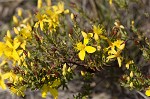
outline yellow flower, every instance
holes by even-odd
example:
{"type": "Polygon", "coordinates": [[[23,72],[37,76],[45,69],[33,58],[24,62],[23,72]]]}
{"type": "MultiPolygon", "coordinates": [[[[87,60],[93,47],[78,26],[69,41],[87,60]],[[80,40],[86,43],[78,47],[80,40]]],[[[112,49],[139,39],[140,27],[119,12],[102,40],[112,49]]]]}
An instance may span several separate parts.
{"type": "Polygon", "coordinates": [[[45,98],[46,98],[48,92],[52,93],[51,94],[54,98],[55,99],[59,98],[58,97],[58,90],[54,87],[58,87],[59,86],[61,82],[60,83],[60,79],[56,79],[53,83],[48,84],[44,84],[42,88],[42,97],[45,98]]]}
{"type": "Polygon", "coordinates": [[[21,40],[23,39],[19,36],[18,36],[14,38],[13,42],[8,44],[6,42],[6,47],[4,49],[4,54],[5,54],[7,58],[12,58],[17,61],[21,58],[19,57],[21,53],[20,52],[22,51],[18,50],[19,46],[24,49],[25,49],[26,42],[23,41],[25,40],[21,40]]]}
{"type": "Polygon", "coordinates": [[[2,75],[0,71],[0,86],[2,89],[6,89],[6,87],[5,80],[11,77],[11,73],[10,72],[3,74],[2,75]]]}
{"type": "Polygon", "coordinates": [[[97,26],[93,25],[95,26],[93,26],[94,38],[96,41],[99,40],[99,37],[103,39],[108,39],[106,37],[102,35],[104,31],[104,28],[102,27],[99,26],[101,25],[97,26]]]}
{"type": "Polygon", "coordinates": [[[150,87],[146,90],[145,94],[148,96],[150,96],[150,87]]]}
{"type": "Polygon", "coordinates": [[[86,33],[83,31],[81,31],[82,35],[83,36],[85,41],[83,42],[89,42],[89,40],[92,36],[93,38],[93,33],[86,33]]]}
{"type": "Polygon", "coordinates": [[[59,14],[64,12],[65,13],[69,12],[69,10],[65,10],[64,7],[64,3],[63,2],[59,2],[56,6],[52,6],[53,9],[55,13],[59,14]]]}
{"type": "Polygon", "coordinates": [[[43,30],[44,24],[44,22],[47,22],[47,18],[46,20],[47,16],[46,14],[40,15],[42,14],[38,13],[37,14],[35,17],[37,18],[38,22],[35,23],[34,27],[37,28],[38,28],[39,25],[40,27],[40,29],[43,30]]]}
{"type": "Polygon", "coordinates": [[[57,26],[58,26],[59,22],[59,18],[57,13],[49,9],[48,10],[47,8],[46,13],[48,17],[48,19],[47,20],[50,32],[54,31],[57,26]]]}
{"type": "Polygon", "coordinates": [[[86,33],[83,31],[81,31],[83,37],[85,38],[89,38],[93,37],[93,33],[86,33]]]}
{"type": "Polygon", "coordinates": [[[28,38],[28,39],[32,38],[31,33],[31,29],[29,25],[28,27],[22,28],[20,31],[20,33],[22,36],[23,37],[26,39],[28,38]]]}
{"type": "Polygon", "coordinates": [[[14,44],[14,48],[17,49],[19,47],[25,50],[26,42],[26,40],[21,36],[19,35],[15,37],[13,42],[14,44]],[[18,44],[19,44],[19,45],[18,46],[18,44]],[[16,47],[15,48],[15,46],[16,46],[16,47]]]}
{"type": "MultiPolygon", "coordinates": [[[[68,8],[66,11],[64,8],[64,3],[63,2],[59,2],[58,4],[51,7],[45,9],[45,14],[47,15],[45,19],[47,19],[43,22],[48,22],[48,27],[50,31],[50,32],[55,31],[57,30],[55,29],[59,24],[59,15],[62,13],[67,14],[65,13],[69,13],[69,12],[68,8]]],[[[42,23],[41,24],[42,26],[42,23]]]]}
{"type": "Polygon", "coordinates": [[[82,60],[84,60],[85,56],[85,52],[92,53],[94,53],[96,50],[97,49],[91,46],[86,46],[88,43],[87,39],[86,41],[85,39],[82,45],[82,42],[77,43],[77,48],[76,46],[77,50],[81,51],[78,53],[79,58],[82,60]]]}
{"type": "Polygon", "coordinates": [[[14,47],[13,44],[13,39],[12,41],[10,33],[11,32],[7,31],[7,34],[4,39],[5,43],[3,45],[3,51],[4,55],[8,58],[12,58],[12,55],[15,55],[16,57],[16,49],[17,49],[19,44],[14,42],[14,47]]]}
{"type": "Polygon", "coordinates": [[[109,60],[113,58],[117,58],[117,59],[119,66],[120,67],[121,67],[121,63],[123,58],[122,57],[121,55],[120,55],[125,46],[124,41],[120,40],[115,41],[114,43],[110,43],[112,44],[107,48],[109,49],[108,54],[109,56],[106,58],[109,60]]]}
{"type": "Polygon", "coordinates": [[[124,41],[120,40],[118,40],[114,42],[113,45],[114,46],[115,46],[119,49],[121,50],[124,49],[125,46],[124,41]]]}
{"type": "Polygon", "coordinates": [[[129,69],[130,64],[133,64],[134,63],[132,59],[130,62],[129,60],[126,64],[126,68],[129,69]]]}
{"type": "Polygon", "coordinates": [[[33,38],[32,37],[31,32],[32,34],[32,29],[30,25],[28,23],[27,25],[23,25],[23,28],[15,28],[14,26],[14,32],[18,35],[16,36],[21,36],[22,38],[23,39],[27,39],[25,40],[33,38]]]}
{"type": "Polygon", "coordinates": [[[15,28],[14,29],[17,35],[14,39],[11,39],[11,35],[9,31],[7,31],[7,34],[4,39],[4,42],[0,42],[0,56],[4,55],[4,58],[9,59],[13,61],[14,64],[15,62],[20,60],[20,56],[22,53],[24,49],[25,51],[26,41],[23,36],[19,35],[19,31],[15,28]]]}
{"type": "Polygon", "coordinates": [[[122,58],[120,54],[121,52],[121,50],[117,52],[117,51],[113,49],[109,51],[108,54],[111,54],[106,58],[109,60],[113,58],[117,58],[117,60],[120,68],[121,66],[122,58]]]}
{"type": "Polygon", "coordinates": [[[11,92],[19,96],[24,96],[24,91],[26,90],[26,86],[22,86],[18,88],[12,87],[10,89],[11,92]]]}

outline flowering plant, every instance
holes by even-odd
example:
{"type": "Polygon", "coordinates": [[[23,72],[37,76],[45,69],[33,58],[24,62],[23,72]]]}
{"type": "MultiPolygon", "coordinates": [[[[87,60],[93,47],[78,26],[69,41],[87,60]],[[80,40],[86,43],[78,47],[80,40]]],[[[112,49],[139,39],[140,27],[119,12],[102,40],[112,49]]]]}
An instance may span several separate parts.
{"type": "MultiPolygon", "coordinates": [[[[144,75],[141,71],[141,66],[136,65],[134,58],[128,55],[128,42],[132,41],[125,29],[125,27],[117,20],[112,28],[111,32],[107,31],[104,26],[100,24],[92,23],[91,29],[90,31],[80,28],[79,24],[76,20],[77,16],[68,9],[65,9],[63,1],[55,5],[51,5],[50,0],[46,0],[47,4],[46,6],[42,6],[42,0],[38,0],[38,6],[37,11],[33,14],[29,13],[29,15],[25,17],[22,15],[22,11],[18,9],[18,15],[13,17],[13,22],[15,26],[12,32],[8,31],[2,42],[0,42],[0,56],[2,60],[0,67],[0,87],[3,89],[9,88],[11,92],[15,94],[24,96],[24,92],[29,88],[33,90],[40,89],[44,99],[49,91],[55,99],[59,98],[58,97],[58,88],[62,86],[64,87],[67,86],[67,82],[71,81],[76,73],[76,69],[79,68],[82,77],[86,79],[87,78],[92,78],[94,74],[89,71],[99,72],[102,71],[104,67],[111,66],[115,66],[119,67],[119,69],[124,71],[119,80],[123,86],[132,89],[137,89],[141,91],[146,91],[145,94],[150,97],[149,85],[150,87],[150,80],[147,75],[144,75]],[[69,27],[67,21],[71,19],[72,27],[69,27]]],[[[132,28],[133,32],[136,28],[132,22],[132,28]]],[[[149,42],[146,41],[146,45],[149,46],[149,42]]],[[[148,51],[143,49],[146,55],[148,51]]],[[[111,5],[113,0],[110,0],[111,5]]]]}

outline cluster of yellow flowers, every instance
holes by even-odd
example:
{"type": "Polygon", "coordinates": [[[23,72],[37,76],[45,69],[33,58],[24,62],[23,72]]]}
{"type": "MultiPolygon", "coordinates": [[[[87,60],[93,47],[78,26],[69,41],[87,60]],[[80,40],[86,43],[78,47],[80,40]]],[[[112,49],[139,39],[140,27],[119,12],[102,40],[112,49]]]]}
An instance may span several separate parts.
{"type": "Polygon", "coordinates": [[[14,33],[15,31],[16,35],[13,39],[12,35],[11,35],[9,30],[8,29],[7,34],[4,38],[4,42],[0,42],[0,57],[4,58],[3,59],[3,63],[2,61],[1,65],[4,65],[6,61],[12,60],[10,61],[12,61],[14,66],[16,65],[16,62],[18,62],[18,65],[22,63],[19,62],[23,61],[21,60],[25,58],[25,57],[23,53],[24,50],[26,50],[26,47],[27,39],[30,39],[31,37],[31,28],[28,24],[27,26],[25,26],[22,28],[14,28],[14,33]]]}
{"type": "MultiPolygon", "coordinates": [[[[13,67],[18,66],[26,66],[26,64],[24,60],[26,58],[26,54],[25,56],[24,52],[26,49],[27,38],[28,39],[30,39],[32,37],[31,34],[31,30],[30,26],[26,26],[23,28],[19,28],[19,26],[17,30],[17,28],[14,28],[14,32],[16,33],[16,36],[13,38],[10,32],[11,31],[7,31],[7,35],[4,37],[4,41],[2,42],[0,42],[0,56],[3,61],[1,62],[0,66],[4,66],[3,65],[11,63],[13,67]]],[[[8,80],[7,83],[11,83],[15,85],[17,83],[21,81],[22,81],[22,77],[20,76],[16,76],[18,75],[14,74],[12,70],[11,70],[7,72],[5,72],[1,70],[0,73],[0,87],[3,87],[1,88],[6,89],[5,81],[6,79],[8,80]]],[[[13,93],[14,92],[14,88],[16,90],[15,88],[11,87],[10,89],[13,93]]],[[[29,57],[29,52],[28,55],[29,57]]]]}
{"type": "Polygon", "coordinates": [[[110,55],[106,58],[109,60],[114,58],[118,58],[117,59],[119,66],[120,67],[121,67],[121,63],[123,59],[124,58],[120,55],[125,46],[125,44],[123,40],[118,40],[114,42],[109,46],[111,47],[108,47],[108,55],[110,55]]]}
{"type": "Polygon", "coordinates": [[[90,40],[94,38],[96,42],[97,41],[101,39],[99,38],[104,39],[108,39],[106,37],[102,35],[103,31],[103,30],[104,29],[99,26],[95,26],[94,24],[93,29],[93,33],[86,33],[83,31],[81,31],[84,41],[83,39],[83,43],[81,42],[77,43],[76,45],[76,49],[80,51],[78,54],[79,58],[82,60],[84,60],[85,56],[85,52],[90,53],[94,53],[96,50],[96,48],[91,46],[87,46],[87,43],[88,45],[89,41],[92,41],[90,40]]]}
{"type": "MultiPolygon", "coordinates": [[[[78,55],[80,60],[84,61],[83,60],[85,59],[85,55],[86,51],[88,53],[93,53],[97,51],[101,51],[98,48],[99,45],[100,47],[100,43],[97,42],[100,42],[100,40],[106,40],[109,45],[108,47],[104,49],[108,56],[107,57],[107,62],[111,61],[115,61],[113,60],[117,59],[119,67],[123,66],[122,65],[122,62],[125,61],[123,56],[121,54],[123,51],[125,47],[125,41],[120,39],[117,39],[112,42],[111,41],[109,38],[103,35],[104,30],[102,26],[101,28],[100,25],[96,26],[95,24],[93,27],[93,33],[87,33],[83,31],[81,31],[81,33],[83,37],[83,42],[84,43],[80,42],[77,43],[75,48],[79,51],[78,55]],[[94,39],[97,43],[91,44],[91,43],[93,40],[94,39]],[[94,45],[96,47],[93,47],[94,45]],[[91,46],[92,44],[93,46],[91,46]],[[96,48],[97,46],[97,50],[96,48]],[[91,45],[88,45],[89,44],[91,45]]],[[[132,81],[130,81],[130,77],[132,79],[134,76],[134,72],[132,71],[130,71],[130,73],[128,77],[126,78],[128,82],[130,87],[133,88],[134,85],[132,81]]],[[[131,67],[129,66],[134,64],[133,60],[129,60],[126,64],[125,66],[128,71],[129,68],[131,67]]],[[[145,92],[146,95],[149,96],[150,96],[150,89],[148,88],[145,92]]],[[[121,25],[117,27],[121,28],[119,29],[124,29],[122,25],[121,25]]],[[[83,71],[81,71],[81,75],[83,75],[83,71]]],[[[116,23],[115,25],[117,26],[116,23]]]]}
{"type": "MultiPolygon", "coordinates": [[[[40,28],[43,32],[45,28],[46,30],[46,28],[43,27],[47,27],[47,30],[51,32],[54,31],[56,31],[56,28],[59,24],[59,15],[63,13],[69,13],[69,12],[68,8],[66,11],[64,8],[64,4],[63,2],[59,2],[57,5],[51,6],[44,8],[40,13],[40,11],[36,14],[35,18],[36,16],[37,21],[34,26],[36,28],[40,27],[40,28]]],[[[40,2],[39,6],[41,4],[40,2]]]]}
{"type": "MultiPolygon", "coordinates": [[[[76,45],[76,49],[80,51],[78,54],[78,55],[81,60],[84,60],[85,56],[85,52],[90,53],[94,53],[96,50],[97,49],[91,46],[87,46],[87,45],[92,38],[95,39],[96,42],[101,42],[99,41],[101,40],[105,40],[107,41],[109,45],[107,49],[106,47],[108,54],[107,61],[111,61],[109,60],[116,58],[118,61],[119,67],[121,67],[121,62],[123,61],[123,57],[121,55],[122,50],[125,48],[125,41],[124,41],[120,39],[117,40],[113,42],[110,41],[109,38],[105,37],[103,34],[104,30],[102,26],[101,28],[100,25],[96,26],[94,24],[93,29],[93,33],[86,33],[83,31],[81,31],[82,35],[84,39],[83,40],[83,45],[82,42],[77,43],[76,45]]],[[[97,46],[101,46],[99,45],[101,44],[97,43],[97,46]]]]}
{"type": "Polygon", "coordinates": [[[30,53],[27,51],[26,46],[28,42],[32,37],[32,29],[30,24],[26,22],[29,20],[29,16],[28,18],[23,18],[22,13],[22,9],[18,9],[18,14],[17,16],[13,16],[13,22],[16,27],[14,27],[13,31],[10,32],[9,29],[6,34],[6,35],[3,40],[3,41],[0,42],[0,56],[1,60],[2,60],[0,64],[0,68],[1,68],[6,65],[11,69],[6,71],[2,69],[0,69],[0,86],[2,89],[6,89],[7,88],[6,86],[10,84],[11,85],[7,87],[9,87],[11,92],[16,94],[19,95],[24,95],[23,92],[25,90],[25,86],[23,86],[19,88],[18,89],[13,86],[17,86],[18,83],[22,82],[23,78],[22,79],[21,75],[16,75],[18,74],[14,73],[13,68],[15,68],[15,66],[26,66],[25,58],[28,57],[30,57],[30,53]],[[20,18],[24,20],[18,20],[17,17],[22,17],[20,18]],[[7,83],[6,81],[7,79],[7,83]]]}

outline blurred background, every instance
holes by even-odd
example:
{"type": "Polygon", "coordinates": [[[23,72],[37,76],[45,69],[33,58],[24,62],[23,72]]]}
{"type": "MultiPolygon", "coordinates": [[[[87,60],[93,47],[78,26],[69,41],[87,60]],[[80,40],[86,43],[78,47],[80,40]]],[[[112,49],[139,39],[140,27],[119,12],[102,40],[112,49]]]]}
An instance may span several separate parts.
{"type": "MultiPolygon", "coordinates": [[[[123,25],[130,36],[133,36],[130,30],[132,20],[133,21],[138,30],[140,34],[145,36],[149,38],[150,40],[150,0],[112,0],[112,4],[109,3],[110,0],[63,0],[65,3],[65,7],[71,10],[78,18],[79,23],[80,21],[80,25],[83,29],[87,29],[89,26],[90,20],[95,23],[99,23],[104,25],[107,31],[111,31],[111,27],[113,27],[115,20],[120,20],[120,21],[123,25]],[[80,11],[85,15],[80,15],[78,11],[80,11]],[[85,16],[89,20],[83,20],[85,16]],[[75,7],[78,10],[74,10],[75,7]]],[[[91,98],[89,99],[146,99],[146,97],[140,92],[134,90],[132,91],[126,89],[121,87],[118,83],[115,78],[111,78],[102,76],[105,74],[108,76],[111,75],[108,71],[104,71],[103,75],[99,74],[91,81],[91,86],[93,86],[92,93],[90,96],[91,98]]],[[[17,9],[21,8],[24,11],[31,10],[33,13],[36,9],[36,4],[37,0],[0,0],[0,40],[2,40],[2,38],[5,34],[7,29],[11,29],[12,25],[12,16],[16,14],[17,13],[17,9]]],[[[59,90],[59,99],[73,99],[73,94],[76,94],[81,91],[82,87],[82,81],[80,77],[76,77],[75,80],[71,81],[69,84],[69,90],[59,90]]],[[[41,99],[41,95],[39,91],[33,91],[31,92],[30,90],[26,92],[26,96],[24,98],[22,97],[12,96],[9,92],[8,90],[4,91],[0,90],[0,99],[41,99]]],[[[61,0],[52,0],[52,4],[54,4],[61,0]]],[[[49,94],[47,98],[48,99],[52,99],[52,98],[49,94]]],[[[117,70],[113,72],[119,72],[121,71],[117,70]]],[[[136,57],[138,53],[134,56],[136,57]]]]}

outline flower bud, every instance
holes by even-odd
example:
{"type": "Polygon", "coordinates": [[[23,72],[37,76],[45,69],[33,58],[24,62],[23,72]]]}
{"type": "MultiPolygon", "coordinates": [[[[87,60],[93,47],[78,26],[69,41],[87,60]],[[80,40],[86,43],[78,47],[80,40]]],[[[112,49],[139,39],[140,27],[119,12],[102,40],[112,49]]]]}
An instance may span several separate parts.
{"type": "Polygon", "coordinates": [[[130,81],[130,77],[128,75],[127,79],[128,83],[130,81]]]}
{"type": "Polygon", "coordinates": [[[73,21],[74,18],[74,14],[72,12],[70,16],[73,21]]]}
{"type": "Polygon", "coordinates": [[[101,46],[97,46],[97,50],[100,51],[101,50],[101,46]]]}
{"type": "Polygon", "coordinates": [[[65,14],[68,14],[69,12],[68,8],[67,10],[64,11],[65,14]]]}
{"type": "Polygon", "coordinates": [[[19,23],[17,17],[15,16],[13,16],[13,20],[14,24],[18,24],[19,23]]]}
{"type": "Polygon", "coordinates": [[[20,8],[18,8],[17,12],[18,16],[20,16],[21,18],[22,14],[22,9],[20,8]]]}
{"type": "Polygon", "coordinates": [[[85,76],[85,72],[81,71],[81,75],[84,76],[85,76]]]}
{"type": "Polygon", "coordinates": [[[133,71],[130,72],[130,77],[132,78],[134,74],[133,75],[133,71]]]}
{"type": "Polygon", "coordinates": [[[66,76],[66,72],[67,68],[66,62],[63,66],[62,71],[63,76],[66,76]]]}
{"type": "Polygon", "coordinates": [[[42,6],[42,0],[38,0],[37,3],[37,7],[39,10],[42,6]]]}
{"type": "Polygon", "coordinates": [[[51,0],[46,0],[47,6],[51,6],[51,0]]]}
{"type": "Polygon", "coordinates": [[[133,82],[131,82],[130,85],[130,87],[133,87],[133,82]]]}
{"type": "Polygon", "coordinates": [[[69,67],[67,71],[70,73],[71,72],[71,68],[69,67]]]}

